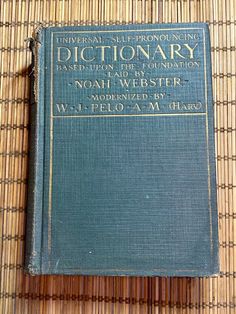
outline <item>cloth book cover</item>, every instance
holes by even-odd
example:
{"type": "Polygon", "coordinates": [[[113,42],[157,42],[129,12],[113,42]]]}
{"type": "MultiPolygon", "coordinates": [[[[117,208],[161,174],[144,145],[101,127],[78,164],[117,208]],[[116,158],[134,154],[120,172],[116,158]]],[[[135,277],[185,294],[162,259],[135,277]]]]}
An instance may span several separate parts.
{"type": "Polygon", "coordinates": [[[141,276],[207,276],[218,273],[218,241],[214,139],[214,126],[211,74],[210,45],[208,26],[203,23],[186,24],[165,24],[61,27],[39,28],[31,42],[33,61],[31,74],[32,92],[31,98],[29,180],[25,269],[32,274],[130,275],[141,276]]]}

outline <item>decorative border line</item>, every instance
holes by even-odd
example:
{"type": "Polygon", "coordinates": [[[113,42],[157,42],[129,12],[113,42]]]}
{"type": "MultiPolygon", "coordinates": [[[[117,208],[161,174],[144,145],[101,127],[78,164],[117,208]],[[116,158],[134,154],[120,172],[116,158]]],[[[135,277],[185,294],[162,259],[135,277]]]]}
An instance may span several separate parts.
{"type": "Polygon", "coordinates": [[[49,182],[48,207],[48,247],[49,257],[51,253],[52,232],[52,225],[51,221],[52,217],[52,183],[53,185],[52,179],[53,167],[52,163],[53,149],[53,117],[53,87],[54,89],[53,80],[53,74],[54,76],[53,69],[53,53],[54,55],[53,46],[53,37],[54,33],[52,31],[51,36],[51,82],[50,87],[51,85],[50,100],[50,155],[49,176],[49,182]]]}
{"type": "Polygon", "coordinates": [[[211,254],[213,257],[213,235],[212,218],[212,214],[211,187],[210,165],[209,146],[209,138],[208,127],[209,129],[208,122],[208,86],[207,82],[206,63],[206,47],[205,40],[206,42],[205,35],[205,29],[201,29],[203,30],[203,36],[204,56],[204,69],[205,89],[205,96],[206,116],[206,134],[207,154],[207,158],[208,178],[208,205],[209,209],[210,229],[210,238],[211,246],[210,244],[211,250],[211,254]]]}
{"type": "Polygon", "coordinates": [[[203,116],[207,114],[204,112],[199,112],[197,113],[175,113],[177,114],[166,113],[160,114],[162,113],[152,114],[102,114],[96,115],[98,114],[82,115],[67,115],[55,116],[54,114],[53,118],[79,118],[77,119],[84,118],[99,118],[106,117],[104,118],[117,117],[138,117],[159,116],[159,117],[162,116],[194,116],[198,115],[203,116]]]}
{"type": "MultiPolygon", "coordinates": [[[[52,244],[52,191],[53,165],[52,161],[53,159],[53,121],[55,117],[53,115],[53,96],[54,80],[53,76],[54,74],[53,70],[54,44],[54,34],[83,33],[93,33],[122,32],[125,30],[112,30],[90,31],[87,30],[83,31],[51,32],[51,75],[50,84],[51,88],[50,97],[50,146],[49,169],[49,184],[48,207],[48,237],[47,241],[48,247],[49,259],[50,261],[50,257],[52,244]]],[[[176,31],[181,30],[202,30],[203,38],[204,62],[205,93],[205,101],[206,111],[204,114],[206,118],[206,130],[207,158],[208,180],[208,199],[210,222],[210,244],[211,254],[213,254],[212,221],[211,195],[211,183],[210,170],[209,147],[208,120],[208,96],[206,66],[206,54],[205,33],[205,29],[197,27],[195,28],[188,28],[175,28],[176,31]]],[[[155,31],[173,31],[173,28],[164,28],[160,29],[138,29],[138,31],[144,31],[148,32],[155,31]]],[[[177,270],[180,271],[186,271],[193,272],[197,270],[189,270],[191,269],[183,270],[177,270]]],[[[137,29],[130,30],[130,29],[126,31],[132,32],[136,32],[137,29]]],[[[97,115],[100,117],[106,117],[108,116],[102,115],[97,115]]],[[[85,117],[83,116],[70,116],[71,117],[85,117]]],[[[109,118],[115,115],[108,115],[109,118]]],[[[64,118],[69,116],[62,116],[64,118]]],[[[142,114],[137,116],[143,116],[142,114]]],[[[91,117],[95,117],[93,114],[91,117]]],[[[124,116],[123,114],[118,116],[124,116]]],[[[60,118],[61,116],[55,116],[60,118]]],[[[159,271],[156,268],[155,271],[159,271]]],[[[162,113],[158,115],[163,115],[162,113]]],[[[179,115],[184,115],[183,113],[179,115]]],[[[127,116],[132,116],[131,114],[127,116]]],[[[147,114],[148,117],[150,114],[147,114]]],[[[170,115],[174,114],[167,114],[170,115]]]]}

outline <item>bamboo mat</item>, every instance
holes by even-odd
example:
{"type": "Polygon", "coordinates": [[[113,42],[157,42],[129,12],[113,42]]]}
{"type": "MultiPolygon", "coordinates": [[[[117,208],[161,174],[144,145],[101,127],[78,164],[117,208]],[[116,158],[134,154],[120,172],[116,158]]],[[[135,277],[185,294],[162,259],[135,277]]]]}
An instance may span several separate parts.
{"type": "Polygon", "coordinates": [[[0,134],[0,263],[1,270],[0,285],[0,305],[1,313],[21,313],[25,314],[48,313],[118,314],[173,313],[236,313],[236,166],[236,116],[235,112],[236,104],[236,0],[86,0],[0,0],[0,7],[0,120],[1,125],[0,134]],[[32,31],[41,24],[47,26],[58,25],[72,25],[96,23],[133,23],[176,22],[194,22],[197,21],[206,21],[210,24],[212,52],[215,119],[216,157],[217,163],[220,252],[221,274],[209,279],[171,278],[133,278],[78,276],[51,276],[31,277],[23,273],[22,269],[24,250],[24,233],[27,179],[29,86],[28,69],[31,60],[31,56],[26,39],[32,35],[32,31]]]}

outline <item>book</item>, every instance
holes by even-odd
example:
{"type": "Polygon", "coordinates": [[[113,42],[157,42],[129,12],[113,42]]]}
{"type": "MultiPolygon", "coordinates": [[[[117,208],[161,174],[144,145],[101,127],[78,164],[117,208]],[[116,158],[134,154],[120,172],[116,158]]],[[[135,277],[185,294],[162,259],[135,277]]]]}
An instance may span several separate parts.
{"type": "Polygon", "coordinates": [[[27,215],[25,269],[31,274],[66,274],[128,276],[210,276],[219,272],[214,132],[214,121],[211,74],[210,40],[208,26],[203,23],[187,24],[148,24],[101,26],[53,27],[38,29],[31,43],[33,54],[33,64],[31,72],[32,91],[30,109],[30,145],[28,202],[27,215]]]}

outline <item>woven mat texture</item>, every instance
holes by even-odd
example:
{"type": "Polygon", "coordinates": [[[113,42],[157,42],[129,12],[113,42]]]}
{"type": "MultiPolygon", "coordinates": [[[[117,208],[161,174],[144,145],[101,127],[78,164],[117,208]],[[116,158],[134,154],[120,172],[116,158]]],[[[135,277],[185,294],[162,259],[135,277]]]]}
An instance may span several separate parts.
{"type": "Polygon", "coordinates": [[[1,274],[0,279],[0,313],[6,314],[17,313],[23,314],[50,313],[116,314],[185,313],[236,313],[236,135],[236,83],[236,29],[236,0],[76,0],[0,0],[0,7],[0,259],[1,274]],[[26,208],[29,110],[29,84],[28,69],[31,59],[27,40],[37,26],[70,25],[117,23],[195,22],[198,21],[207,21],[210,26],[212,52],[216,151],[220,249],[220,275],[208,279],[172,278],[142,278],[75,276],[49,276],[31,277],[23,273],[25,213],[26,208]]]}

